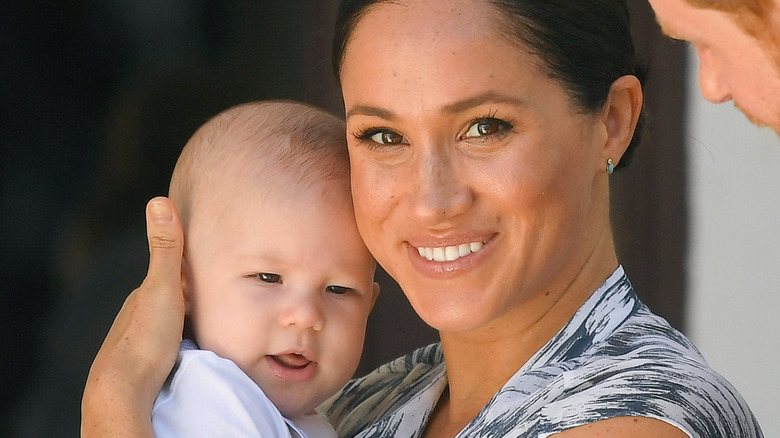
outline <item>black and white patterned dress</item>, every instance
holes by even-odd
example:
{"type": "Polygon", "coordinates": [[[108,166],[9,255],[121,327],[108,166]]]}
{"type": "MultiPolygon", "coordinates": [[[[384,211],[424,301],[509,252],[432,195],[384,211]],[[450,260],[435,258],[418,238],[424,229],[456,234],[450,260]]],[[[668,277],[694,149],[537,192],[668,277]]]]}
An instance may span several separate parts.
{"type": "MultiPolygon", "coordinates": [[[[729,382],[709,368],[704,359],[691,342],[640,302],[622,268],[618,268],[610,277],[583,305],[568,324],[524,365],[487,404],[476,418],[460,432],[459,437],[544,437],[591,422],[622,416],[637,416],[653,418],[672,424],[694,438],[751,438],[763,436],[758,423],[745,401],[729,382]]],[[[415,437],[420,435],[434,406],[448,383],[440,344],[432,344],[383,366],[365,377],[353,381],[322,407],[341,437],[415,437]]]]}

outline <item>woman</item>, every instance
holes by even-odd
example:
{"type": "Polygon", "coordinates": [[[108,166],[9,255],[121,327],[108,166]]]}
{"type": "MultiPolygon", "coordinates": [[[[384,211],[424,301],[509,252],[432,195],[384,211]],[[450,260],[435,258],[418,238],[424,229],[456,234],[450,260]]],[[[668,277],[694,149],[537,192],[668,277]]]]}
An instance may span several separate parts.
{"type": "MultiPolygon", "coordinates": [[[[728,383],[708,368],[692,344],[640,304],[617,260],[609,224],[609,174],[627,159],[642,105],[641,70],[636,64],[625,4],[618,0],[589,1],[414,0],[383,2],[362,0],[341,4],[333,58],[344,95],[356,215],[361,235],[379,262],[399,283],[418,314],[440,332],[442,343],[422,349],[354,382],[323,407],[342,436],[632,436],[647,437],[762,436],[745,402],[728,383]]],[[[93,366],[83,402],[85,437],[120,431],[136,436],[150,436],[147,417],[153,399],[174,360],[182,319],[178,264],[182,245],[178,220],[166,199],[150,202],[151,269],[145,283],[129,297],[93,366]],[[154,223],[158,214],[168,225],[154,223]]]]}

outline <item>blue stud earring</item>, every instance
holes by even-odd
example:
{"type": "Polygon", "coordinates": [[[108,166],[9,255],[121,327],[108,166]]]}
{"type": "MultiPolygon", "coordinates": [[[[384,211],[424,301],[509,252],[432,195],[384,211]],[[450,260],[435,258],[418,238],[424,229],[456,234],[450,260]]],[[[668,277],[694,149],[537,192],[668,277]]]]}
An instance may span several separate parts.
{"type": "Polygon", "coordinates": [[[614,166],[611,158],[610,157],[607,161],[606,171],[611,175],[614,172],[615,166],[614,166]]]}

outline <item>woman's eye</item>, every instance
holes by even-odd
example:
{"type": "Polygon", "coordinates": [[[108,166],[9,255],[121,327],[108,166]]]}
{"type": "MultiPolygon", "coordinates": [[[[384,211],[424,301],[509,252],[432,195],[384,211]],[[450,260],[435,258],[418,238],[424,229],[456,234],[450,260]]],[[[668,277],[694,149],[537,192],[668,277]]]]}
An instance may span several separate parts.
{"type": "Polygon", "coordinates": [[[337,294],[338,295],[342,295],[347,293],[351,291],[352,289],[347,287],[332,285],[331,286],[327,286],[326,290],[331,293],[337,294]]]}
{"type": "Polygon", "coordinates": [[[396,132],[386,129],[371,129],[359,137],[364,140],[368,140],[381,145],[398,145],[408,143],[404,136],[396,132]]]}
{"type": "Polygon", "coordinates": [[[484,118],[475,121],[469,128],[465,136],[467,138],[474,138],[487,137],[505,133],[512,129],[512,125],[505,121],[493,118],[484,118]]]}
{"type": "Polygon", "coordinates": [[[279,274],[267,273],[260,273],[256,274],[256,276],[259,280],[264,282],[267,283],[281,283],[281,277],[279,274]]]}

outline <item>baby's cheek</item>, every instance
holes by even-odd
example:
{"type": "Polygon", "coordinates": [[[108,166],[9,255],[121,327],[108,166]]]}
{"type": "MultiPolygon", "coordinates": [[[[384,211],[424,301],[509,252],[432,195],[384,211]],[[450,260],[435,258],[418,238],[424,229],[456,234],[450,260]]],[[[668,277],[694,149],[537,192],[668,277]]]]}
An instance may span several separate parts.
{"type": "Polygon", "coordinates": [[[365,332],[365,318],[355,318],[351,323],[345,326],[340,337],[341,341],[337,343],[338,356],[335,357],[339,365],[342,369],[340,375],[347,380],[352,377],[359,363],[364,346],[365,332]]]}

